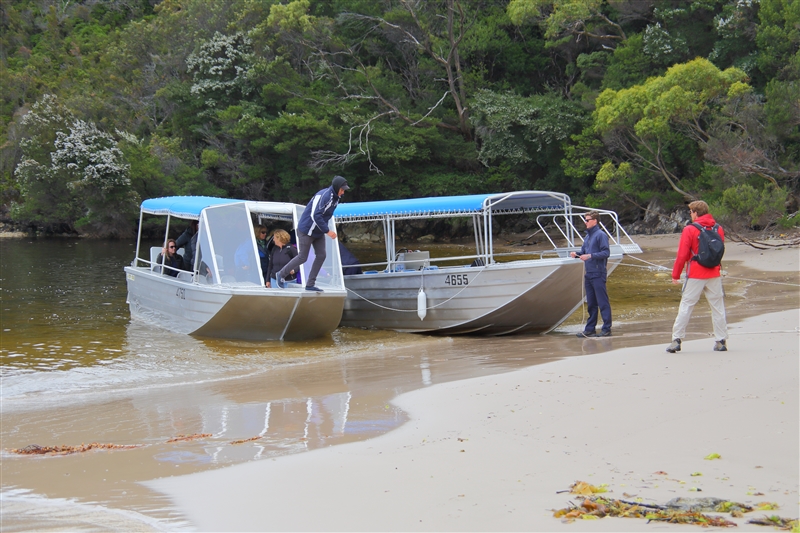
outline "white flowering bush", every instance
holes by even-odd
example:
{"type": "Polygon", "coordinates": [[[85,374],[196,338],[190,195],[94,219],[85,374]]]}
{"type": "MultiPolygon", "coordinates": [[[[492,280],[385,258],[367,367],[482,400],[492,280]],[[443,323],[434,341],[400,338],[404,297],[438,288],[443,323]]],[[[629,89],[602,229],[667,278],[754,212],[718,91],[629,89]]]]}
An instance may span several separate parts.
{"type": "Polygon", "coordinates": [[[74,121],[74,116],[58,102],[54,95],[44,94],[41,99],[32,105],[30,111],[20,119],[20,145],[21,156],[14,172],[18,184],[21,200],[12,204],[11,215],[17,222],[48,226],[70,226],[69,221],[74,219],[75,210],[66,181],[61,179],[52,171],[50,155],[57,132],[67,129],[69,123],[74,121]]]}
{"type": "Polygon", "coordinates": [[[94,124],[76,120],[71,125],[68,132],[58,132],[54,143],[55,149],[51,155],[53,172],[62,172],[74,179],[68,185],[75,189],[82,189],[86,192],[103,196],[120,187],[124,188],[130,185],[129,172],[130,166],[124,162],[124,157],[115,140],[109,135],[98,130],[94,124]]]}
{"type": "Polygon", "coordinates": [[[252,42],[248,37],[241,33],[228,36],[216,32],[212,39],[204,43],[198,52],[187,57],[187,67],[189,72],[193,73],[193,84],[191,88],[191,93],[202,98],[207,107],[214,108],[223,101],[237,99],[252,92],[253,88],[249,80],[250,71],[252,66],[252,42]]]}
{"type": "Polygon", "coordinates": [[[22,203],[15,206],[12,214],[17,220],[49,226],[67,226],[73,229],[81,228],[89,233],[101,235],[123,235],[131,228],[131,217],[137,206],[136,196],[131,187],[130,169],[113,136],[99,130],[94,123],[77,119],[59,104],[52,95],[47,95],[34,105],[31,110],[20,122],[26,134],[20,143],[23,155],[15,171],[20,185],[22,203]]]}
{"type": "Polygon", "coordinates": [[[667,65],[680,60],[687,48],[687,43],[685,38],[679,35],[672,34],[664,29],[660,23],[656,23],[647,26],[643,35],[643,50],[645,54],[662,64],[667,65]]]}

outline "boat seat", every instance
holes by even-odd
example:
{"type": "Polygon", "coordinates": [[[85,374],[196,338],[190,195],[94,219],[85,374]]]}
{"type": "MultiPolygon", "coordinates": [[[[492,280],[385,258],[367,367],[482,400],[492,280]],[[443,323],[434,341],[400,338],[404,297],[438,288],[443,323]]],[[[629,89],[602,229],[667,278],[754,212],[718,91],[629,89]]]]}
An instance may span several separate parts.
{"type": "Polygon", "coordinates": [[[178,272],[177,277],[178,280],[188,282],[192,282],[193,280],[193,274],[192,272],[184,271],[180,271],[182,272],[178,272]]]}
{"type": "Polygon", "coordinates": [[[150,255],[151,269],[155,272],[161,272],[161,267],[157,264],[157,260],[158,256],[161,252],[162,248],[158,246],[151,246],[150,249],[150,255]]]}

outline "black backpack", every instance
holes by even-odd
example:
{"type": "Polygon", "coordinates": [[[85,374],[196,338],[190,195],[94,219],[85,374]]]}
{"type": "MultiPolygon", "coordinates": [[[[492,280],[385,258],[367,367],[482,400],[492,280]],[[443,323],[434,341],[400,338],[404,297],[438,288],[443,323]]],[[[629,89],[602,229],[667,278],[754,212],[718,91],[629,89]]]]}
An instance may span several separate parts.
{"type": "Polygon", "coordinates": [[[725,249],[723,240],[718,231],[720,225],[716,224],[710,228],[706,228],[694,221],[691,225],[695,226],[700,231],[699,236],[698,253],[691,259],[696,261],[701,265],[707,268],[712,268],[720,265],[725,249]]]}

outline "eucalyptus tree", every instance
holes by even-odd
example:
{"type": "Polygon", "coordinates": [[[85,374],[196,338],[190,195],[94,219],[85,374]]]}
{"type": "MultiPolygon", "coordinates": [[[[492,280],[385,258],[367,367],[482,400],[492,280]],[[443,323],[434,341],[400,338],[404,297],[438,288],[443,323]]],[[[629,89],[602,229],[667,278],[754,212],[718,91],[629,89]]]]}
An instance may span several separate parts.
{"type": "Polygon", "coordinates": [[[486,166],[506,166],[512,168],[512,183],[500,183],[509,188],[552,188],[563,190],[569,188],[561,175],[559,161],[563,156],[562,145],[573,134],[579,131],[588,121],[587,115],[579,104],[562,98],[554,94],[534,95],[526,97],[510,92],[501,93],[481,89],[473,100],[473,118],[476,128],[476,135],[480,141],[479,160],[486,166]]]}
{"type": "Polygon", "coordinates": [[[604,142],[607,159],[596,175],[596,187],[624,195],[653,198],[660,191],[673,191],[688,200],[696,199],[699,195],[738,206],[739,214],[755,221],[762,220],[763,212],[775,212],[774,205],[779,204],[790,194],[797,196],[800,169],[795,161],[789,168],[781,160],[782,146],[766,127],[764,100],[754,92],[745,73],[734,67],[722,71],[705,58],[670,67],[664,76],[649,79],[643,84],[618,91],[606,90],[598,97],[593,126],[604,142]]]}
{"type": "Polygon", "coordinates": [[[664,76],[650,79],[643,84],[618,91],[607,89],[598,97],[594,114],[594,127],[606,146],[610,156],[597,175],[598,183],[606,186],[631,180],[641,179],[641,185],[646,189],[652,184],[662,191],[666,187],[689,199],[694,199],[694,192],[689,190],[689,182],[703,170],[692,161],[702,161],[703,149],[710,140],[708,129],[714,118],[718,116],[720,107],[750,90],[745,73],[733,67],[722,72],[707,60],[697,59],[688,63],[672,66],[664,76]]]}
{"type": "Polygon", "coordinates": [[[346,12],[339,15],[339,23],[343,28],[343,37],[327,44],[334,47],[314,51],[322,64],[335,80],[336,88],[344,98],[357,101],[373,110],[361,123],[353,125],[347,153],[339,154],[328,151],[317,152],[314,164],[320,166],[345,163],[360,153],[368,158],[372,170],[380,171],[372,162],[369,147],[369,135],[376,120],[399,120],[413,128],[433,127],[459,134],[465,141],[473,141],[472,126],[469,119],[468,92],[465,70],[466,66],[460,50],[464,39],[476,19],[475,3],[462,0],[447,0],[431,2],[400,1],[386,3],[382,15],[346,12]]]}

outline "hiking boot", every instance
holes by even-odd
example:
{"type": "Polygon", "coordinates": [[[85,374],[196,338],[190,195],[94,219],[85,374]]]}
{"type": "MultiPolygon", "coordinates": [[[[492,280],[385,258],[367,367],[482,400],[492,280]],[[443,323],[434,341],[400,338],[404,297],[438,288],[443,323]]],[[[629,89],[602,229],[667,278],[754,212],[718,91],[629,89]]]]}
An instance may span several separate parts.
{"type": "Polygon", "coordinates": [[[608,331],[601,331],[601,333],[596,336],[600,337],[607,337],[612,336],[612,334],[610,330],[608,331]]]}
{"type": "Polygon", "coordinates": [[[716,341],[714,347],[713,346],[713,351],[727,351],[726,340],[724,339],[716,341]]]}
{"type": "Polygon", "coordinates": [[[671,353],[675,353],[681,351],[681,339],[673,339],[672,343],[666,348],[666,352],[671,353]]]}
{"type": "Polygon", "coordinates": [[[597,337],[596,333],[594,332],[588,332],[584,331],[576,334],[576,337],[581,338],[590,338],[597,337]]]}
{"type": "Polygon", "coordinates": [[[310,291],[319,292],[323,292],[323,290],[315,286],[307,286],[306,285],[305,290],[310,291]]]}

